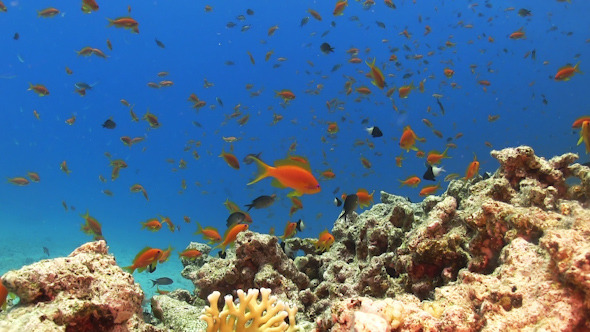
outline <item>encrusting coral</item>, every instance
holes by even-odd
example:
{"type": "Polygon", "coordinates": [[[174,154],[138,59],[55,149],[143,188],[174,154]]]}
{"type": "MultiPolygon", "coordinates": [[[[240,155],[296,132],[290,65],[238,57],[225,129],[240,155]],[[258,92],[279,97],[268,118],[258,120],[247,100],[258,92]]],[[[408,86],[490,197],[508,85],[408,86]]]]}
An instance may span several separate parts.
{"type": "Polygon", "coordinates": [[[207,332],[254,332],[258,331],[275,332],[284,331],[291,332],[298,331],[295,322],[296,307],[290,308],[289,305],[278,300],[275,296],[271,296],[271,290],[266,288],[261,288],[260,291],[257,289],[251,289],[246,293],[240,289],[236,291],[240,302],[236,305],[233,301],[232,295],[225,295],[225,306],[220,313],[218,309],[218,302],[221,294],[216,291],[208,296],[210,306],[206,307],[201,318],[208,323],[207,332]],[[261,300],[257,301],[259,293],[261,296],[261,300]],[[288,317],[288,325],[284,320],[288,317]]]}

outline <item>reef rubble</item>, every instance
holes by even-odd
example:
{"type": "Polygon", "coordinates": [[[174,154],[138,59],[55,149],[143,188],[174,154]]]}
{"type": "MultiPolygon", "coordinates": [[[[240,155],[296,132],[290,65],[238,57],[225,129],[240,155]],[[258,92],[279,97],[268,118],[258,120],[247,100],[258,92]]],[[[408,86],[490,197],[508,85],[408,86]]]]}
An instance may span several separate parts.
{"type": "Polygon", "coordinates": [[[77,331],[116,332],[131,331],[154,332],[165,331],[151,325],[144,323],[142,305],[144,294],[139,285],[135,283],[133,277],[118,266],[113,256],[108,255],[106,242],[102,240],[83,244],[66,257],[45,260],[8,272],[2,276],[2,282],[10,292],[15,293],[19,299],[19,303],[6,312],[0,315],[0,331],[13,331],[17,332],[28,331],[77,331]]]}

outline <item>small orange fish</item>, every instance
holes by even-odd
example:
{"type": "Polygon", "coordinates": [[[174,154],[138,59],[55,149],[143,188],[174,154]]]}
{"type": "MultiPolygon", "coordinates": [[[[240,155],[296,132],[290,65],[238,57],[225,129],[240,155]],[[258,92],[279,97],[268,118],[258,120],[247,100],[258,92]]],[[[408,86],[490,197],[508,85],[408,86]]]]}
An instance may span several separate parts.
{"type": "Polygon", "coordinates": [[[365,62],[370,68],[370,75],[373,79],[372,84],[376,86],[381,89],[383,89],[386,85],[385,79],[383,74],[381,70],[377,67],[375,65],[376,58],[373,58],[373,59],[372,63],[365,62]]]}
{"type": "Polygon", "coordinates": [[[112,19],[106,19],[110,22],[109,23],[108,27],[113,26],[120,28],[130,29],[131,31],[135,33],[139,33],[138,26],[138,22],[134,19],[130,17],[118,17],[120,18],[112,19]]]}
{"type": "Polygon", "coordinates": [[[32,85],[34,84],[29,83],[29,87],[28,90],[30,90],[36,93],[41,97],[46,96],[50,94],[49,91],[44,85],[40,84],[32,85]]]}
{"type": "Polygon", "coordinates": [[[148,195],[144,187],[140,184],[135,184],[130,187],[130,191],[135,193],[136,192],[142,192],[143,195],[146,200],[149,200],[148,195]]]}
{"type": "MultiPolygon", "coordinates": [[[[0,3],[0,11],[3,12],[7,12],[7,7],[5,5],[1,0],[0,3]]],[[[1,286],[1,281],[0,284],[1,286]]]]}
{"type": "Polygon", "coordinates": [[[250,185],[259,181],[267,177],[274,177],[281,186],[295,189],[289,196],[300,196],[303,194],[314,194],[320,192],[321,188],[317,180],[313,175],[310,168],[309,163],[303,163],[289,158],[276,161],[274,167],[267,165],[254,156],[248,156],[249,159],[255,162],[258,167],[259,172],[256,178],[247,185],[250,185]]]}
{"type": "Polygon", "coordinates": [[[184,258],[190,260],[195,260],[198,258],[202,256],[202,252],[196,249],[186,249],[183,251],[178,253],[179,255],[179,257],[184,258]]]}
{"type": "Polygon", "coordinates": [[[162,225],[158,219],[154,218],[148,220],[145,222],[140,222],[142,226],[141,230],[142,229],[147,228],[148,230],[153,232],[158,231],[161,229],[162,225]]]}
{"type": "Polygon", "coordinates": [[[322,21],[322,18],[320,14],[316,11],[312,9],[308,9],[308,11],[312,17],[319,21],[322,21]]]}
{"type": "Polygon", "coordinates": [[[38,13],[38,17],[42,17],[47,18],[55,16],[61,12],[58,9],[50,7],[39,11],[36,13],[38,13]]]}
{"type": "Polygon", "coordinates": [[[73,125],[74,124],[76,120],[76,116],[74,114],[72,117],[65,120],[65,123],[69,125],[73,125]]]}
{"type": "Polygon", "coordinates": [[[398,91],[399,98],[403,98],[401,99],[407,98],[409,94],[415,87],[412,82],[410,85],[405,85],[399,88],[398,91]]]}
{"type": "Polygon", "coordinates": [[[556,74],[554,78],[555,80],[562,81],[566,81],[570,80],[572,76],[576,73],[582,73],[579,68],[579,61],[575,66],[567,65],[560,68],[556,74]]]}
{"type": "Polygon", "coordinates": [[[40,182],[40,178],[39,174],[35,172],[29,171],[28,173],[27,171],[27,176],[30,178],[32,182],[36,182],[36,183],[40,182]]]}
{"type": "Polygon", "coordinates": [[[422,188],[419,194],[421,196],[426,196],[434,194],[437,190],[441,188],[440,184],[436,184],[438,185],[432,185],[426,186],[422,188]]]}
{"type": "Polygon", "coordinates": [[[402,163],[405,158],[403,157],[403,153],[404,152],[400,153],[400,155],[395,158],[397,168],[398,167],[402,167],[402,163]]]}
{"type": "Polygon", "coordinates": [[[175,227],[170,218],[165,216],[160,216],[162,225],[163,224],[165,223],[169,226],[168,227],[171,232],[174,232],[175,228],[175,227]]]}
{"type": "Polygon", "coordinates": [[[454,77],[453,76],[455,72],[453,71],[455,70],[453,70],[449,68],[445,68],[444,71],[444,75],[448,78],[454,77]]]}
{"type": "Polygon", "coordinates": [[[509,37],[511,39],[525,39],[526,37],[525,32],[521,29],[518,30],[510,34],[509,37]]]}
{"type": "Polygon", "coordinates": [[[285,89],[283,90],[274,92],[276,93],[276,96],[281,97],[285,103],[287,103],[292,100],[295,99],[295,95],[292,91],[285,89]]]}
{"type": "Polygon", "coordinates": [[[356,193],[358,200],[359,207],[362,209],[362,208],[369,207],[372,203],[373,205],[373,200],[374,190],[370,195],[366,189],[359,189],[356,193]]]}
{"type": "Polygon", "coordinates": [[[89,235],[93,235],[95,241],[96,240],[104,239],[104,238],[102,234],[102,227],[98,220],[91,216],[90,216],[88,210],[85,215],[80,215],[85,219],[85,223],[83,224],[82,225],[81,229],[85,234],[89,235]]]}
{"type": "Polygon", "coordinates": [[[405,127],[404,128],[399,144],[401,148],[407,152],[411,149],[412,150],[418,151],[417,147],[415,147],[415,145],[416,141],[423,142],[425,142],[425,139],[423,138],[418,137],[409,125],[405,127]]]}
{"type": "Polygon", "coordinates": [[[576,145],[580,145],[583,141],[585,143],[586,153],[587,155],[590,151],[590,121],[583,121],[582,125],[581,126],[580,137],[576,145]]]}
{"type": "Polygon", "coordinates": [[[321,252],[323,252],[330,249],[335,240],[334,236],[333,235],[329,233],[327,229],[326,229],[320,233],[317,240],[313,241],[316,248],[317,249],[321,252]]]}
{"type": "Polygon", "coordinates": [[[348,4],[347,0],[339,0],[336,4],[333,13],[334,16],[338,16],[343,15],[344,8],[345,9],[348,5],[348,4]]]}
{"type": "Polygon", "coordinates": [[[207,243],[211,244],[219,242],[221,242],[222,239],[218,231],[215,227],[210,226],[203,228],[197,221],[197,226],[198,228],[194,235],[202,235],[204,239],[210,241],[207,243]]]}
{"type": "Polygon", "coordinates": [[[367,95],[371,94],[371,90],[369,88],[365,86],[361,86],[361,87],[356,88],[356,91],[360,94],[365,95],[367,95]]]}
{"type": "MultiPolygon", "coordinates": [[[[1,280],[0,281],[0,310],[5,310],[6,308],[6,300],[8,295],[8,291],[6,287],[3,284],[1,280]]],[[[6,7],[0,1],[0,10],[3,6],[4,8],[3,12],[4,11],[6,11],[5,9],[6,7]]]]}
{"type": "Polygon", "coordinates": [[[161,256],[159,260],[158,259],[158,263],[163,263],[167,261],[170,256],[171,252],[172,252],[173,248],[169,245],[168,249],[167,249],[163,251],[161,256]]]}
{"type": "Polygon", "coordinates": [[[160,124],[156,115],[150,113],[149,108],[146,112],[146,113],[142,118],[142,120],[147,120],[151,128],[155,128],[153,129],[160,127],[160,124]]]}
{"type": "Polygon", "coordinates": [[[335,173],[330,169],[327,170],[322,172],[321,174],[322,178],[327,179],[331,179],[335,178],[335,173]]]}
{"type": "Polygon", "coordinates": [[[371,162],[366,158],[361,156],[361,158],[360,159],[363,166],[364,167],[368,169],[370,169],[372,166],[371,162]]]}
{"type": "Polygon", "coordinates": [[[222,157],[227,164],[231,167],[235,169],[239,169],[240,167],[239,161],[237,157],[233,154],[232,153],[228,153],[222,150],[222,153],[218,156],[221,157],[222,157]]]}
{"type": "Polygon", "coordinates": [[[328,122],[328,128],[327,130],[329,134],[334,134],[338,133],[339,130],[338,125],[336,122],[328,122]]]}
{"type": "Polygon", "coordinates": [[[401,184],[400,183],[400,187],[407,186],[413,187],[417,187],[421,180],[418,176],[412,175],[403,180],[398,180],[401,184]]]}
{"type": "Polygon", "coordinates": [[[447,156],[448,146],[443,152],[442,154],[435,150],[430,151],[427,156],[427,163],[431,165],[437,164],[440,163],[443,158],[451,158],[447,156]]]}
{"type": "Polygon", "coordinates": [[[586,115],[588,116],[582,116],[578,118],[573,122],[572,127],[573,128],[580,128],[585,121],[590,121],[590,115],[586,115]]]}
{"type": "Polygon", "coordinates": [[[466,172],[465,179],[468,180],[475,176],[478,173],[480,164],[475,155],[473,160],[468,166],[466,172]]]}
{"type": "Polygon", "coordinates": [[[132,265],[122,268],[126,271],[132,275],[136,269],[140,272],[142,272],[149,267],[149,271],[153,271],[163,253],[164,252],[160,249],[148,247],[146,247],[140,251],[133,260],[132,265]]]}
{"type": "Polygon", "coordinates": [[[223,241],[215,248],[222,248],[222,251],[225,252],[225,250],[228,245],[233,246],[237,236],[240,232],[245,231],[248,229],[248,224],[245,224],[237,223],[228,228],[224,234],[223,241]]]}
{"type": "Polygon", "coordinates": [[[67,164],[65,160],[60,163],[60,170],[61,170],[67,174],[71,173],[71,170],[69,170],[67,164]]]}
{"type": "Polygon", "coordinates": [[[81,8],[82,12],[86,13],[90,13],[99,9],[99,7],[95,0],[82,0],[82,6],[81,8]]]}
{"type": "Polygon", "coordinates": [[[8,182],[12,183],[12,184],[20,186],[24,186],[29,184],[29,180],[23,177],[15,177],[11,178],[7,178],[8,182]]]}

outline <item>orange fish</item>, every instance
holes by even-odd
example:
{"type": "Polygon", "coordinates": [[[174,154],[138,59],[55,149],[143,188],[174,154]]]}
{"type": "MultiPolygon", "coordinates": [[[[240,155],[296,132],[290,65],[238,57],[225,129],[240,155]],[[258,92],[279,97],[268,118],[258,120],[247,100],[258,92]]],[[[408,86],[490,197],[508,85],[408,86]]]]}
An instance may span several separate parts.
{"type": "Polygon", "coordinates": [[[60,12],[58,9],[50,7],[37,12],[38,13],[38,17],[42,17],[47,18],[52,17],[60,13],[60,12]]]}
{"type": "Polygon", "coordinates": [[[74,114],[72,117],[65,120],[65,123],[69,125],[73,125],[74,124],[76,120],[76,116],[74,114]]]}
{"type": "Polygon", "coordinates": [[[29,83],[29,87],[28,90],[30,90],[36,93],[41,97],[46,96],[50,94],[49,91],[44,85],[40,84],[32,85],[34,84],[29,83]]]}
{"type": "Polygon", "coordinates": [[[329,250],[333,243],[334,243],[335,239],[333,235],[329,233],[327,229],[326,229],[320,233],[318,238],[319,239],[314,241],[314,244],[316,248],[322,252],[329,250]]]}
{"type": "Polygon", "coordinates": [[[184,251],[180,252],[179,253],[179,258],[184,258],[190,260],[194,260],[202,256],[202,252],[198,251],[200,250],[192,249],[185,249],[184,251]]]}
{"type": "Polygon", "coordinates": [[[215,227],[210,226],[203,228],[197,221],[197,226],[198,228],[194,235],[198,235],[200,234],[202,235],[204,239],[210,241],[207,243],[211,244],[219,242],[221,242],[222,239],[218,231],[215,227]]]}
{"type": "Polygon", "coordinates": [[[151,128],[155,128],[153,129],[160,127],[160,124],[156,115],[150,113],[149,108],[146,112],[146,113],[142,118],[142,120],[147,120],[151,128]]]}
{"type": "Polygon", "coordinates": [[[175,227],[170,218],[165,216],[160,216],[162,222],[161,222],[162,224],[166,223],[167,224],[170,231],[174,233],[175,227]]]}
{"type": "Polygon", "coordinates": [[[113,20],[114,19],[106,19],[110,22],[109,23],[108,27],[113,26],[120,28],[130,29],[131,31],[135,33],[139,33],[138,26],[138,22],[134,19],[130,17],[120,17],[113,20]]]}
{"type": "Polygon", "coordinates": [[[448,146],[443,152],[442,154],[435,150],[430,151],[427,156],[427,163],[431,165],[437,164],[440,163],[443,158],[451,158],[447,156],[448,146]]]}
{"type": "Polygon", "coordinates": [[[281,97],[285,103],[287,103],[292,100],[295,99],[295,96],[293,92],[289,90],[285,89],[283,90],[274,92],[276,93],[276,96],[281,97]]]}
{"type": "Polygon", "coordinates": [[[480,163],[477,160],[476,156],[474,154],[474,158],[473,160],[468,166],[466,172],[465,178],[466,180],[470,179],[475,176],[478,172],[480,163]]]}
{"type": "Polygon", "coordinates": [[[356,91],[360,94],[365,95],[367,95],[371,94],[371,90],[369,88],[365,86],[361,86],[361,87],[356,88],[356,91]]]}
{"type": "Polygon", "coordinates": [[[142,229],[147,228],[148,230],[153,232],[158,231],[161,229],[162,225],[158,219],[154,218],[152,219],[150,219],[145,222],[140,222],[142,226],[141,230],[142,229]]]}
{"type": "Polygon", "coordinates": [[[225,250],[228,245],[233,246],[237,236],[240,232],[245,231],[248,229],[248,224],[243,224],[237,223],[228,228],[224,234],[223,241],[215,248],[222,248],[222,251],[225,252],[225,250]]]}
{"type": "Polygon", "coordinates": [[[28,173],[27,171],[27,175],[31,180],[33,182],[40,182],[40,178],[39,174],[35,172],[29,171],[28,173]]]}
{"type": "Polygon", "coordinates": [[[582,116],[578,118],[573,122],[572,127],[573,128],[580,128],[585,121],[590,121],[590,116],[588,115],[586,116],[582,116]]]}
{"type": "Polygon", "coordinates": [[[327,130],[329,134],[334,134],[338,133],[339,130],[338,125],[336,122],[328,122],[328,128],[327,130]]]}
{"type": "Polygon", "coordinates": [[[362,209],[362,208],[369,207],[372,203],[373,205],[373,200],[374,190],[370,195],[366,189],[359,189],[356,193],[358,200],[359,207],[362,209]]]}
{"type": "Polygon", "coordinates": [[[285,239],[291,238],[295,235],[297,231],[302,231],[304,227],[303,225],[303,221],[301,219],[296,222],[293,222],[287,221],[284,232],[285,233],[281,236],[278,237],[282,239],[283,240],[287,240],[285,239]]]}
{"type": "Polygon", "coordinates": [[[222,150],[222,153],[218,156],[221,157],[222,157],[229,166],[235,169],[239,169],[240,167],[239,161],[235,155],[231,153],[227,153],[222,150]]]}
{"type": "Polygon", "coordinates": [[[452,69],[448,68],[445,68],[444,70],[444,74],[447,78],[451,78],[454,74],[455,73],[452,69]]]}
{"type": "Polygon", "coordinates": [[[400,153],[400,155],[395,158],[397,168],[398,167],[402,167],[402,163],[405,158],[403,157],[403,153],[404,152],[400,153]]]}
{"type": "Polygon", "coordinates": [[[12,184],[20,186],[24,186],[29,184],[29,180],[23,177],[15,177],[11,178],[7,178],[8,182],[12,183],[12,184]]]}
{"type": "Polygon", "coordinates": [[[585,149],[587,155],[590,151],[590,121],[584,121],[581,126],[580,137],[576,145],[580,145],[583,141],[585,144],[585,149]]]}
{"type": "MultiPolygon", "coordinates": [[[[6,308],[6,300],[8,295],[8,291],[6,287],[5,287],[0,278],[0,308],[1,310],[5,310],[6,308]]],[[[3,6],[5,6],[1,3],[0,1],[0,5],[3,6]]]]}
{"type": "Polygon", "coordinates": [[[413,82],[412,81],[410,85],[406,85],[399,88],[398,91],[399,98],[403,98],[401,99],[407,98],[409,94],[415,87],[413,84],[413,82]]]}
{"type": "Polygon", "coordinates": [[[309,163],[304,163],[287,158],[282,160],[275,161],[275,167],[267,165],[254,156],[248,156],[249,159],[255,162],[258,167],[259,172],[256,178],[247,185],[249,185],[257,182],[267,177],[274,177],[277,185],[282,188],[287,187],[295,190],[287,196],[300,196],[303,194],[314,194],[320,192],[321,188],[317,180],[311,172],[309,163]]]}
{"type": "Polygon", "coordinates": [[[421,180],[418,176],[412,175],[410,176],[404,180],[397,180],[401,182],[400,187],[407,186],[413,187],[417,187],[421,180]]]}
{"type": "Polygon", "coordinates": [[[142,192],[142,193],[146,200],[149,200],[148,195],[145,189],[142,185],[138,184],[135,184],[131,186],[130,189],[131,192],[142,192]]]}
{"type": "Polygon", "coordinates": [[[372,166],[371,162],[366,158],[362,156],[361,157],[360,159],[363,166],[364,167],[368,169],[370,169],[372,166]]]}
{"type": "Polygon", "coordinates": [[[376,86],[381,89],[383,89],[386,85],[385,79],[383,74],[381,70],[377,67],[375,65],[376,58],[373,58],[373,59],[372,63],[365,62],[370,68],[370,75],[373,79],[372,84],[376,86]]]}
{"type": "Polygon", "coordinates": [[[90,216],[88,210],[85,215],[80,215],[85,219],[85,223],[83,224],[82,225],[81,229],[85,234],[94,236],[94,240],[99,240],[104,238],[102,234],[102,227],[100,223],[94,217],[90,216]]]}
{"type": "Polygon", "coordinates": [[[322,172],[321,174],[322,178],[327,179],[331,179],[335,178],[335,173],[330,169],[327,170],[322,172]]]}
{"type": "Polygon", "coordinates": [[[570,80],[572,76],[576,73],[582,73],[579,69],[579,61],[575,66],[567,65],[560,68],[554,78],[555,80],[562,81],[566,81],[570,80]]]}
{"type": "Polygon", "coordinates": [[[521,29],[518,30],[510,34],[509,37],[511,39],[525,39],[526,37],[525,32],[521,29]]]}
{"type": "Polygon", "coordinates": [[[312,9],[308,9],[308,11],[312,17],[319,21],[322,21],[322,18],[320,14],[316,11],[312,9]]]}
{"type": "Polygon", "coordinates": [[[7,8],[3,2],[1,0],[0,3],[0,11],[3,12],[7,12],[7,8]]]}
{"type": "Polygon", "coordinates": [[[163,251],[161,256],[159,260],[158,261],[159,263],[163,263],[167,261],[170,256],[171,252],[172,252],[173,248],[169,245],[168,249],[167,249],[163,251]]]}
{"type": "Polygon", "coordinates": [[[343,15],[344,8],[345,9],[348,5],[348,4],[347,0],[341,0],[336,3],[333,13],[334,16],[338,16],[343,15]]]}
{"type": "Polygon", "coordinates": [[[426,142],[424,138],[417,137],[417,136],[414,132],[409,125],[405,127],[404,128],[404,129],[399,143],[400,147],[408,152],[410,149],[413,150],[418,151],[418,150],[415,146],[416,141],[422,142],[426,142]]]}
{"type": "Polygon", "coordinates": [[[133,261],[132,265],[122,268],[126,271],[132,275],[136,269],[140,272],[142,272],[149,267],[149,271],[153,271],[163,253],[164,252],[160,249],[148,247],[144,247],[136,256],[133,261]]]}
{"type": "Polygon", "coordinates": [[[426,186],[422,188],[419,194],[421,196],[427,196],[433,194],[439,189],[441,188],[439,183],[436,185],[432,185],[426,186]]]}
{"type": "Polygon", "coordinates": [[[71,173],[71,170],[69,170],[67,164],[65,160],[60,164],[60,170],[61,170],[67,174],[71,173]]]}
{"type": "Polygon", "coordinates": [[[85,13],[91,13],[92,11],[96,11],[100,8],[99,7],[95,0],[82,0],[82,5],[81,10],[85,13]]]}

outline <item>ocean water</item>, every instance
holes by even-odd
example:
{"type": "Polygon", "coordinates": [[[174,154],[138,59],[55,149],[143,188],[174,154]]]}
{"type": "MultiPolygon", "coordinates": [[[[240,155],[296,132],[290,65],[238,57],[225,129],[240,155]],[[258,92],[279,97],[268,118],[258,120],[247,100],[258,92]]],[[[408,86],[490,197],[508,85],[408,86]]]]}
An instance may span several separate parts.
{"type": "MultiPolygon", "coordinates": [[[[120,265],[130,265],[135,254],[145,246],[184,249],[190,241],[203,241],[194,235],[195,221],[224,230],[228,212],[222,203],[228,199],[242,206],[260,195],[277,194],[277,201],[270,208],[251,211],[253,231],[282,233],[286,221],[303,219],[308,227],[297,236],[316,237],[323,229],[330,229],[342,209],[333,206],[333,198],[365,188],[379,201],[379,190],[421,200],[419,188],[400,187],[398,180],[425,173],[425,159],[417,157],[415,151],[405,152],[402,168],[394,160],[402,152],[398,142],[405,125],[427,140],[416,145],[422,151],[443,150],[449,141],[456,144],[442,164],[447,171],[437,180],[445,190],[444,175],[455,172],[463,175],[474,154],[481,163],[480,172],[495,171],[498,165],[488,151],[525,144],[533,147],[538,155],[549,157],[567,152],[579,153],[583,162],[588,161],[583,146],[575,146],[579,135],[570,128],[574,118],[590,113],[587,98],[590,74],[576,74],[567,82],[552,79],[562,65],[579,63],[581,71],[589,71],[590,1],[526,1],[499,2],[394,0],[396,10],[379,1],[368,7],[351,0],[341,16],[332,15],[336,1],[228,1],[214,2],[176,1],[99,1],[100,10],[85,15],[80,9],[81,1],[58,3],[30,1],[4,1],[8,12],[0,12],[0,88],[2,116],[0,174],[5,178],[24,176],[30,171],[38,172],[42,181],[19,187],[4,180],[0,185],[1,250],[0,273],[46,257],[42,247],[49,249],[49,257],[63,256],[91,238],[80,231],[85,211],[102,223],[104,236],[120,265]],[[269,178],[248,186],[257,168],[241,161],[249,153],[259,153],[268,164],[292,154],[306,157],[315,176],[331,168],[337,177],[320,181],[321,193],[301,197],[304,208],[290,217],[289,190],[272,187],[269,178]],[[140,222],[160,215],[168,216],[181,229],[172,233],[164,226],[158,233],[141,230],[140,222]],[[385,96],[387,89],[424,81],[424,93],[414,89],[406,99],[385,96]],[[107,18],[130,16],[139,22],[139,33],[108,26],[107,18]],[[375,58],[388,86],[381,90],[371,84],[366,63],[375,58]],[[107,153],[129,164],[113,182],[107,153]],[[366,85],[372,92],[369,96],[345,93],[345,81],[354,79],[353,89],[366,85]],[[109,58],[78,56],[75,52],[87,46],[102,50],[109,58]],[[239,171],[228,166],[219,154],[232,151],[241,162],[239,171]],[[41,98],[27,88],[29,83],[45,85],[51,94],[41,98]],[[162,125],[154,130],[141,117],[150,109],[162,125]],[[275,96],[275,91],[290,89],[297,97],[287,104],[275,96]],[[37,11],[54,5],[61,13],[51,18],[38,17],[37,11]],[[192,92],[208,104],[197,111],[187,99],[192,92]],[[120,142],[121,136],[142,137],[146,140],[130,147],[120,142]],[[150,201],[128,189],[136,182],[144,186],[150,201]],[[348,49],[359,48],[360,64],[349,63],[348,49]],[[93,85],[82,97],[74,91],[78,81],[93,85]],[[374,139],[364,129],[377,125],[385,135],[374,139]],[[141,120],[136,123],[120,100],[127,100],[141,120]],[[147,83],[171,80],[174,86],[153,89],[147,83]],[[444,137],[439,138],[421,120],[429,120],[444,137]],[[527,38],[514,40],[508,36],[521,28],[527,38]],[[335,135],[327,132],[328,122],[337,122],[339,130],[335,135]],[[319,48],[326,41],[335,51],[325,55],[319,48]],[[113,130],[101,127],[109,117],[117,124],[113,130]],[[315,20],[306,10],[315,9],[324,19],[315,20]],[[60,162],[66,161],[71,174],[60,171],[60,162]],[[454,77],[444,77],[444,68],[454,69],[454,77]],[[444,115],[432,94],[440,94],[444,115]],[[531,17],[518,14],[520,8],[531,10],[531,17]],[[371,168],[363,167],[361,156],[371,161],[371,168]],[[237,120],[249,114],[249,121],[241,126],[237,120]],[[237,137],[238,142],[226,143],[222,137],[237,137]],[[276,24],[278,28],[271,37],[267,31],[276,24]],[[65,121],[75,115],[76,122],[69,126],[65,121]],[[273,125],[274,113],[284,118],[273,125]],[[170,74],[162,79],[156,75],[164,70],[170,74]],[[238,104],[241,116],[231,117],[238,104]],[[339,107],[325,107],[333,99],[339,107]],[[500,116],[495,122],[488,121],[488,116],[500,116]],[[190,216],[191,224],[184,223],[183,216],[190,216]],[[484,90],[480,80],[491,82],[484,90]],[[264,55],[274,51],[267,62],[264,55]]],[[[179,276],[182,267],[175,253],[152,274],[134,274],[151,295],[149,278],[172,277],[176,287],[193,288],[179,276]]]]}

